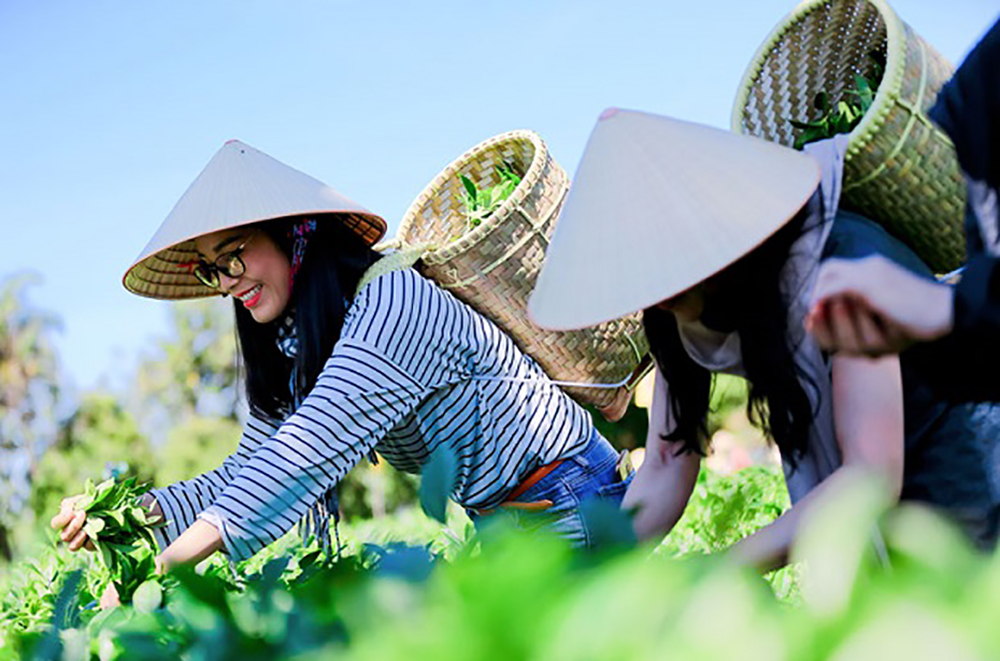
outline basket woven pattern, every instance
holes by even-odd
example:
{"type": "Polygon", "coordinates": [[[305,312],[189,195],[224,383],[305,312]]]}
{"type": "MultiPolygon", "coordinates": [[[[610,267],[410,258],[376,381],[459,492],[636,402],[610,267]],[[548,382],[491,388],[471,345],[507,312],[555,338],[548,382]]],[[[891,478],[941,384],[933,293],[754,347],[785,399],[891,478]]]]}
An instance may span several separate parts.
{"type": "Polygon", "coordinates": [[[809,121],[817,118],[812,100],[823,90],[835,101],[853,87],[856,72],[873,79],[876,74],[869,52],[880,51],[886,54],[886,66],[874,102],[859,125],[850,133],[841,205],[871,217],[909,245],[938,273],[956,269],[965,259],[963,223],[965,189],[951,140],[929,120],[926,113],[953,70],[949,63],[903,22],[883,0],[813,0],[803,3],[775,29],[756,54],[742,81],[732,116],[733,130],[792,146],[796,132],[788,120],[809,121]]]}
{"type": "MultiPolygon", "coordinates": [[[[402,220],[395,242],[404,246],[431,244],[436,247],[423,254],[420,270],[463,301],[471,305],[509,334],[523,351],[535,359],[553,380],[589,383],[616,383],[628,378],[648,350],[639,314],[583,330],[564,332],[544,331],[527,319],[527,301],[541,269],[549,239],[569,187],[567,174],[550,156],[541,138],[531,131],[515,131],[492,138],[476,146],[443,170],[416,199],[402,220]],[[523,179],[509,198],[480,225],[467,231],[460,174],[465,174],[482,189],[500,183],[495,166],[507,162],[523,179]]],[[[568,393],[580,401],[600,407],[610,405],[621,393],[621,389],[567,388],[568,393]]]]}

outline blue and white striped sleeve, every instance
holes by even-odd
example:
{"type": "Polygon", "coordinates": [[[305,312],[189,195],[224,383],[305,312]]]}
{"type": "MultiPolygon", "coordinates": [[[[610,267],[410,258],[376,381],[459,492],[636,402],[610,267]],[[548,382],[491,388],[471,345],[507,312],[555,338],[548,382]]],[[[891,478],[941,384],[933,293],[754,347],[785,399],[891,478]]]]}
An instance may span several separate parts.
{"type": "Polygon", "coordinates": [[[277,425],[251,415],[246,424],[239,444],[235,452],[225,459],[219,467],[192,479],[175,483],[163,488],[150,491],[163,512],[165,525],[154,528],[154,535],[162,551],[196,520],[199,513],[212,504],[232,481],[249,458],[278,429],[277,425]]]}
{"type": "Polygon", "coordinates": [[[297,410],[256,450],[215,502],[205,509],[198,517],[214,525],[220,532],[226,551],[235,560],[245,559],[277,539],[293,526],[329,487],[333,486],[380,440],[419,404],[429,390],[374,345],[349,336],[338,342],[312,390],[297,410]]]}

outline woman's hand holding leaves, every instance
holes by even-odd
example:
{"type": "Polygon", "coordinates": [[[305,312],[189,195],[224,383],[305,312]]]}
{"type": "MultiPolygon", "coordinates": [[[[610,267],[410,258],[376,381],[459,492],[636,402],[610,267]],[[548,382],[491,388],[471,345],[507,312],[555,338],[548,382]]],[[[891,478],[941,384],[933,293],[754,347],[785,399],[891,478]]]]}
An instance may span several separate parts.
{"type": "Polygon", "coordinates": [[[51,527],[61,531],[59,535],[61,540],[67,543],[70,550],[75,552],[85,547],[92,551],[96,549],[92,540],[88,535],[85,527],[88,522],[86,512],[76,509],[76,503],[85,497],[81,494],[63,499],[59,513],[53,517],[50,523],[51,527]]]}

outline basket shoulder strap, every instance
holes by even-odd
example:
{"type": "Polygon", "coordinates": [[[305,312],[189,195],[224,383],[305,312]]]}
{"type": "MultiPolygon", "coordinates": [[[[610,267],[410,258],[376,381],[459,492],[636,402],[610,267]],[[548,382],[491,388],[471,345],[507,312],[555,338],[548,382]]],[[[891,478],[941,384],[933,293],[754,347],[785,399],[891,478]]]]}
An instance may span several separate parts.
{"type": "Polygon", "coordinates": [[[359,281],[355,295],[378,277],[392,272],[411,268],[428,252],[434,248],[429,244],[420,244],[414,246],[402,245],[392,252],[386,254],[366,270],[359,281]]]}

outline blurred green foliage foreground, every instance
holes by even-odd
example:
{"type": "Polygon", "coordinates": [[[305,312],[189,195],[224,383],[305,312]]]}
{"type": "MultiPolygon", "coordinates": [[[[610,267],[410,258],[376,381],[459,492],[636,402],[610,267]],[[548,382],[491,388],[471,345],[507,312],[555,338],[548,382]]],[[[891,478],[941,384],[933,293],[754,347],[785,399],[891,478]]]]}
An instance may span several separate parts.
{"type": "MultiPolygon", "coordinates": [[[[100,612],[93,603],[106,580],[90,554],[69,555],[57,549],[17,568],[3,580],[0,658],[79,659],[493,659],[761,659],[1000,659],[995,619],[1000,609],[1000,556],[985,556],[971,550],[954,530],[928,510],[911,506],[887,510],[876,489],[859,477],[842,482],[837,502],[814,520],[795,549],[798,589],[781,597],[776,582],[704,552],[730,541],[758,523],[730,514],[727,538],[719,537],[715,520],[727,507],[715,496],[739,493],[740,474],[728,478],[706,475],[676,537],[687,550],[623,546],[599,554],[572,552],[555,539],[507,531],[502,522],[477,535],[454,507],[443,527],[409,510],[377,523],[363,522],[344,529],[345,550],[339,559],[323,559],[317,547],[290,536],[235,569],[220,562],[146,582],[128,605],[100,612]]],[[[608,511],[593,510],[590,514],[613,540],[620,522],[608,511]]],[[[750,479],[779,485],[779,474],[763,469],[750,479]]]]}

